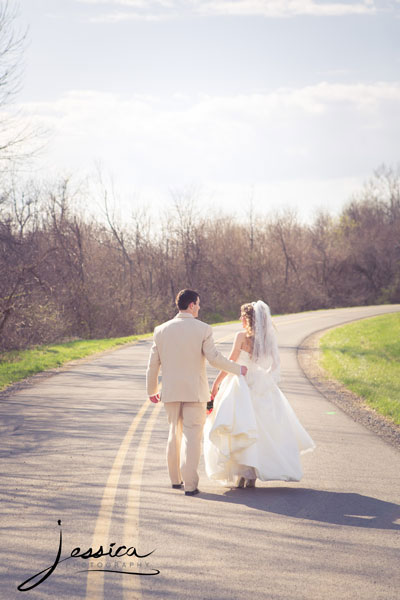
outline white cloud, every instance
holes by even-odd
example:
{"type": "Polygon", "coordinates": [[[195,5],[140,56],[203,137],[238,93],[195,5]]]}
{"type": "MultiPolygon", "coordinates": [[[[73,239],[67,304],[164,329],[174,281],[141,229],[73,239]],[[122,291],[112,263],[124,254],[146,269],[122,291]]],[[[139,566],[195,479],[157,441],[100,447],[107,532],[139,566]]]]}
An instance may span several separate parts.
{"type": "Polygon", "coordinates": [[[270,93],[222,97],[204,96],[193,100],[178,95],[165,101],[161,98],[142,96],[127,97],[93,91],[76,91],[68,93],[54,102],[38,102],[23,105],[24,112],[40,125],[53,130],[53,138],[45,161],[46,169],[88,170],[98,158],[112,171],[123,188],[170,187],[195,182],[206,185],[245,188],[253,183],[257,186],[276,186],[278,181],[292,187],[297,180],[346,180],[368,175],[382,162],[392,164],[398,160],[398,140],[400,136],[400,83],[387,83],[343,85],[321,83],[317,85],[296,89],[279,89],[270,93]]]}
{"type": "Polygon", "coordinates": [[[299,15],[330,16],[339,16],[353,14],[365,14],[375,12],[374,4],[368,1],[354,2],[347,3],[331,1],[322,3],[314,0],[241,0],[237,1],[231,0],[206,0],[208,1],[198,3],[198,10],[200,14],[214,14],[223,15],[227,14],[244,16],[247,15],[256,15],[268,17],[289,17],[299,15]]]}
{"type": "MultiPolygon", "coordinates": [[[[94,15],[92,21],[118,21],[132,19],[154,19],[173,18],[181,16],[256,16],[280,18],[302,15],[315,16],[337,16],[374,14],[382,8],[373,0],[328,1],[320,0],[76,0],[82,3],[101,6],[105,6],[110,9],[113,7],[118,9],[107,13],[94,15]]],[[[389,0],[391,8],[395,9],[395,4],[389,0]]]]}

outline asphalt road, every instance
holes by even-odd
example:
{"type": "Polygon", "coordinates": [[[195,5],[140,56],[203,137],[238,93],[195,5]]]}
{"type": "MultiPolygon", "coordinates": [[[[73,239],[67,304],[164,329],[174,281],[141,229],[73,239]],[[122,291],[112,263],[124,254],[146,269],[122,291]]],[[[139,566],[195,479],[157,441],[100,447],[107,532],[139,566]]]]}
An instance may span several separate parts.
{"type": "MultiPolygon", "coordinates": [[[[343,309],[296,314],[276,318],[282,363],[282,388],[301,421],[318,445],[315,451],[302,457],[304,477],[300,483],[258,482],[256,489],[229,489],[207,480],[201,462],[200,481],[201,494],[191,498],[170,487],[165,460],[167,425],[163,405],[152,405],[145,396],[145,370],[151,339],[76,364],[0,400],[1,507],[0,598],[6,600],[22,597],[39,599],[142,600],[229,600],[242,599],[323,600],[328,599],[397,600],[400,588],[400,453],[330,404],[310,384],[298,366],[295,349],[313,332],[353,320],[400,309],[400,305],[343,309]],[[113,542],[112,555],[121,545],[131,549],[126,556],[105,555],[113,542]],[[88,548],[98,551],[101,545],[103,550],[88,559],[88,548]],[[22,591],[47,576],[45,580],[31,590],[22,591]],[[27,580],[42,571],[35,579],[27,580]]],[[[214,336],[227,356],[237,325],[216,327],[214,336]]],[[[216,372],[210,368],[210,381],[216,372]]]]}

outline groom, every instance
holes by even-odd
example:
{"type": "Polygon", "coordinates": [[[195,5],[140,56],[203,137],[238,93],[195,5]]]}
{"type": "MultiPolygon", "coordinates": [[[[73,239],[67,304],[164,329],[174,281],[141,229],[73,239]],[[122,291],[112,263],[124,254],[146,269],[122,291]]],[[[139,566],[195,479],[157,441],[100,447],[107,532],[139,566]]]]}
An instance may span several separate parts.
{"type": "Polygon", "coordinates": [[[200,458],[202,434],[206,416],[206,405],[209,398],[209,391],[205,359],[217,369],[245,376],[247,368],[227,359],[215,348],[211,326],[196,319],[200,309],[200,298],[198,293],[187,288],[177,293],[176,304],[179,311],[174,318],[156,327],[154,331],[153,345],[151,349],[146,375],[147,385],[147,392],[152,402],[160,402],[158,378],[160,367],[162,368],[162,399],[166,409],[169,426],[169,434],[167,446],[167,459],[169,474],[173,489],[181,488],[184,481],[185,495],[192,496],[199,493],[198,486],[199,477],[197,471],[200,458]]]}

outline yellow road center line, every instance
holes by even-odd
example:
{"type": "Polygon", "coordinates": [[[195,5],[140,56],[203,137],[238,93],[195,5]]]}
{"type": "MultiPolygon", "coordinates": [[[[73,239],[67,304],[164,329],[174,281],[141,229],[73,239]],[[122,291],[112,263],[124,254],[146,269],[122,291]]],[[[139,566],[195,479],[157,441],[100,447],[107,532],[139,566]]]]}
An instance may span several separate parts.
{"type": "MultiPolygon", "coordinates": [[[[104,491],[97,519],[91,547],[97,550],[101,544],[107,548],[108,538],[116,493],[120,474],[133,436],[142,418],[149,407],[151,403],[147,402],[142,405],[139,412],[133,420],[120,446],[111,469],[104,491]]],[[[86,596],[86,600],[102,600],[104,589],[104,572],[93,572],[89,571],[87,577],[86,596]]]]}
{"type": "MultiPolygon", "coordinates": [[[[135,458],[129,482],[129,487],[125,513],[124,532],[123,539],[128,540],[130,546],[130,541],[133,537],[136,543],[136,547],[138,547],[139,535],[139,515],[141,490],[144,462],[152,431],[161,408],[161,402],[153,408],[153,412],[147,422],[136,451],[135,458]]],[[[123,576],[122,582],[123,590],[123,599],[138,600],[142,598],[140,576],[123,576]]],[[[133,566],[134,571],[141,570],[133,566]]],[[[147,549],[143,548],[143,554],[147,549]]],[[[135,557],[135,564],[137,560],[135,557]]]]}

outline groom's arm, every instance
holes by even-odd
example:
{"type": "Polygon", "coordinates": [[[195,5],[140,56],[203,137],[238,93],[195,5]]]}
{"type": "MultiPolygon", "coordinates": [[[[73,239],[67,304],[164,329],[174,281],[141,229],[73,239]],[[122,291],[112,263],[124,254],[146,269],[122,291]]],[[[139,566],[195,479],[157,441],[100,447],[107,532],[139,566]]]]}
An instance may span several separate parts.
{"type": "Polygon", "coordinates": [[[159,384],[158,383],[158,377],[161,365],[161,363],[158,350],[155,342],[154,342],[150,352],[148,364],[146,374],[146,381],[147,393],[149,397],[154,396],[158,393],[159,384]]]}
{"type": "Polygon", "coordinates": [[[206,358],[211,365],[219,370],[229,372],[237,375],[241,375],[241,365],[224,357],[217,349],[214,342],[212,330],[211,326],[208,326],[206,336],[203,342],[203,352],[206,358]]]}

